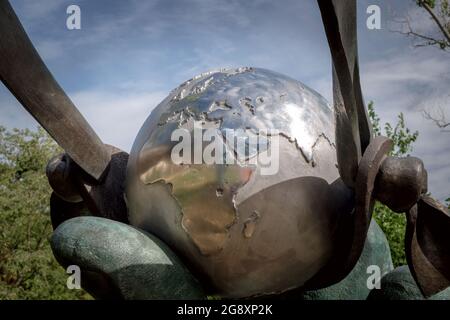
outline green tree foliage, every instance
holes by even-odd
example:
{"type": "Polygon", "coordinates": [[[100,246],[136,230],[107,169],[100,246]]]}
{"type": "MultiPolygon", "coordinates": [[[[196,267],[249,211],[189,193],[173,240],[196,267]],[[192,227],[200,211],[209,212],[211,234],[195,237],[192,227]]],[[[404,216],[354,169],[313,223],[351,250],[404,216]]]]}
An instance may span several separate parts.
{"type": "MultiPolygon", "coordinates": [[[[406,224],[406,218],[404,214],[399,214],[392,211],[386,206],[377,202],[374,209],[374,218],[380,226],[386,235],[390,246],[394,266],[406,265],[405,249],[404,242],[406,224]]],[[[380,123],[380,119],[376,113],[374,107],[374,103],[370,102],[368,106],[369,113],[369,117],[371,121],[375,135],[385,135],[393,141],[394,147],[391,153],[392,156],[406,156],[413,150],[413,144],[417,139],[419,132],[411,132],[406,126],[404,116],[401,112],[398,116],[398,122],[394,127],[389,123],[385,123],[383,128],[385,132],[382,132],[382,128],[380,123]]]]}
{"type": "Polygon", "coordinates": [[[41,127],[36,131],[15,129],[10,131],[0,126],[0,300],[5,299],[77,299],[89,297],[83,290],[70,290],[66,288],[67,275],[64,269],[57,263],[52,254],[49,244],[49,238],[52,232],[52,228],[49,215],[49,199],[51,191],[45,175],[45,168],[49,159],[62,151],[41,127]]]}

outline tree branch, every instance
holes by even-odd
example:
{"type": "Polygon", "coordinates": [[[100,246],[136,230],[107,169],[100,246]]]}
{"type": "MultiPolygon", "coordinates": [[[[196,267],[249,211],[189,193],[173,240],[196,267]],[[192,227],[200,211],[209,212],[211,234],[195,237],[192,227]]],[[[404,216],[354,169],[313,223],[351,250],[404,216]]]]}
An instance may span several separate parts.
{"type": "Polygon", "coordinates": [[[445,51],[450,51],[450,31],[447,26],[444,13],[441,21],[440,17],[433,11],[433,8],[428,4],[427,0],[415,0],[416,4],[421,7],[430,15],[433,22],[438,28],[439,34],[443,34],[441,39],[440,36],[433,37],[435,36],[427,35],[417,32],[412,26],[410,17],[408,15],[404,18],[400,20],[395,20],[393,21],[402,25],[406,28],[406,31],[402,30],[397,30],[393,31],[416,39],[425,40],[422,42],[412,44],[416,47],[433,46],[437,46],[441,49],[445,51]]]}
{"type": "Polygon", "coordinates": [[[420,0],[419,2],[421,6],[423,6],[425,10],[429,13],[431,17],[435,22],[439,28],[442,32],[448,43],[450,43],[450,34],[449,32],[442,23],[439,18],[434,12],[432,8],[424,0],[420,0]]]}
{"type": "MultiPolygon", "coordinates": [[[[432,115],[431,112],[427,111],[428,110],[423,110],[423,115],[425,119],[433,121],[438,128],[444,129],[448,127],[450,127],[450,120],[449,122],[446,118],[446,116],[442,108],[439,108],[439,115],[432,115]]],[[[449,130],[445,130],[443,131],[447,131],[449,130]]]]}
{"type": "Polygon", "coordinates": [[[446,50],[450,47],[450,43],[447,43],[444,38],[443,40],[433,38],[433,37],[418,33],[413,28],[411,24],[409,15],[406,15],[406,17],[399,19],[394,19],[393,22],[397,23],[406,27],[407,31],[397,30],[393,29],[389,30],[392,32],[399,33],[408,37],[413,37],[413,38],[425,40],[425,42],[421,43],[413,43],[414,46],[417,47],[431,46],[438,45],[441,49],[446,50]]]}

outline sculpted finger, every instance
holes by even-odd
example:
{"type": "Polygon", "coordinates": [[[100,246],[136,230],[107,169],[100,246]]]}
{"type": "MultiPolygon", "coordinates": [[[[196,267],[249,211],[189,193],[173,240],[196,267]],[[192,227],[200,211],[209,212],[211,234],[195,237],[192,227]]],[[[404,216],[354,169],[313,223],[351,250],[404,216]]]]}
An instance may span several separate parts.
{"type": "Polygon", "coordinates": [[[96,217],[77,217],[64,222],[55,230],[51,240],[52,250],[59,263],[64,266],[77,265],[81,268],[81,286],[96,298],[153,299],[199,299],[204,298],[203,290],[198,282],[170,249],[155,237],[128,225],[107,219],[96,217]]]}

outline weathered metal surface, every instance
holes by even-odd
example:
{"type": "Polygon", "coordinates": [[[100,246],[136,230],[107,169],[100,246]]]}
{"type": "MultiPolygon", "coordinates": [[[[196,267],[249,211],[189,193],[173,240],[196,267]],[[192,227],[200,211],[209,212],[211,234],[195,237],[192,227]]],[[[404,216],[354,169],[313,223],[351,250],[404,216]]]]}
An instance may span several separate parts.
{"type": "Polygon", "coordinates": [[[416,204],[422,194],[426,192],[427,178],[427,174],[422,161],[418,158],[412,157],[398,158],[400,157],[387,157],[383,163],[378,174],[375,188],[376,198],[395,212],[401,213],[409,211],[412,206],[416,204]]]}
{"type": "Polygon", "coordinates": [[[70,156],[81,167],[94,178],[99,179],[106,170],[110,160],[110,155],[100,139],[52,76],[32,44],[21,24],[7,0],[0,0],[0,79],[26,109],[47,131],[70,156]]]}
{"type": "MultiPolygon", "coordinates": [[[[365,300],[371,291],[370,287],[367,286],[368,272],[367,272],[370,267],[375,265],[380,267],[381,277],[389,273],[394,269],[388,241],[385,235],[376,222],[372,218],[362,254],[359,258],[357,263],[350,273],[342,280],[335,284],[322,289],[309,291],[302,294],[302,298],[308,300],[365,300]]],[[[373,291],[381,291],[375,288],[373,291]]]]}
{"type": "Polygon", "coordinates": [[[372,290],[367,300],[383,301],[390,300],[392,301],[405,300],[450,300],[450,287],[428,298],[425,298],[418,286],[408,267],[409,266],[402,266],[397,268],[393,271],[382,277],[380,285],[381,289],[372,290]]]}
{"type": "Polygon", "coordinates": [[[371,126],[369,122],[359,82],[359,73],[357,43],[356,14],[356,1],[320,0],[318,2],[333,61],[333,93],[336,122],[336,145],[340,176],[349,187],[354,187],[358,170],[359,160],[372,139],[371,126]]]}
{"type": "Polygon", "coordinates": [[[46,175],[49,183],[55,193],[60,198],[67,202],[76,203],[83,201],[80,193],[77,174],[79,173],[72,169],[74,165],[71,165],[71,158],[67,154],[63,153],[52,158],[48,163],[46,169],[46,175]]]}
{"type": "Polygon", "coordinates": [[[385,137],[380,136],[373,139],[367,148],[359,164],[358,173],[356,180],[355,191],[354,233],[353,238],[352,245],[346,266],[350,272],[363,250],[365,240],[372,215],[373,208],[375,199],[373,194],[375,186],[375,182],[380,168],[388,153],[392,150],[393,144],[391,140],[385,137]]]}
{"type": "Polygon", "coordinates": [[[432,198],[426,195],[422,195],[417,207],[418,213],[416,225],[417,239],[424,253],[430,261],[443,276],[450,281],[450,237],[449,233],[450,227],[450,212],[446,207],[432,198]]]}
{"type": "MultiPolygon", "coordinates": [[[[351,268],[362,250],[375,199],[379,200],[396,212],[409,212],[409,226],[407,234],[407,249],[409,265],[420,287],[429,296],[449,283],[450,263],[444,263],[448,260],[449,240],[444,234],[450,231],[448,215],[442,205],[422,195],[427,191],[427,174],[420,159],[410,157],[400,158],[386,157],[389,150],[388,139],[376,138],[371,142],[372,135],[360,86],[357,46],[356,23],[356,1],[330,0],[318,0],[319,5],[333,60],[333,81],[334,103],[336,118],[336,146],[340,175],[347,186],[355,188],[355,213],[353,221],[353,240],[344,234],[340,237],[341,247],[347,248],[346,241],[352,242],[350,253],[344,269],[340,269],[344,275],[351,268]],[[415,205],[418,201],[419,205],[417,211],[417,225],[415,221],[415,205]],[[418,239],[422,239],[422,246],[419,245],[418,239]],[[360,162],[361,153],[365,154],[360,162]],[[434,267],[439,265],[439,271],[434,267]]],[[[332,259],[339,262],[338,256],[332,259]]],[[[352,230],[349,226],[344,231],[352,230]]],[[[341,249],[339,255],[346,251],[341,249]]]]}
{"type": "Polygon", "coordinates": [[[88,197],[92,199],[96,206],[100,216],[128,224],[128,210],[125,197],[125,190],[126,170],[129,154],[115,147],[109,145],[105,145],[111,155],[111,159],[107,173],[100,183],[87,186],[89,194],[88,197]]]}
{"type": "Polygon", "coordinates": [[[126,169],[128,160],[128,154],[121,150],[112,146],[105,145],[109,154],[111,154],[111,159],[107,173],[103,177],[100,183],[94,180],[88,175],[66,154],[58,156],[51,160],[47,168],[47,176],[55,194],[54,199],[51,203],[52,217],[58,224],[66,219],[74,216],[75,210],[87,209],[91,215],[103,217],[122,222],[128,222],[127,212],[128,212],[124,194],[126,169]]]}
{"type": "Polygon", "coordinates": [[[341,211],[348,203],[351,191],[342,184],[336,183],[339,178],[335,157],[333,111],[322,97],[302,84],[285,76],[263,69],[241,68],[236,70],[222,70],[201,75],[190,80],[175,90],[155,109],[142,128],[131,152],[127,175],[127,197],[131,224],[155,234],[184,256],[194,270],[199,271],[218,292],[230,297],[240,297],[284,291],[303,284],[325,265],[334,249],[333,237],[338,217],[350,213],[341,211]],[[171,151],[175,144],[169,137],[175,129],[184,128],[193,134],[195,120],[214,130],[223,138],[224,153],[232,154],[236,162],[230,165],[210,164],[175,164],[171,159],[171,151]],[[235,129],[243,130],[240,135],[258,134],[259,130],[277,129],[280,134],[263,136],[270,145],[275,137],[279,138],[279,169],[274,175],[263,175],[260,164],[249,165],[243,161],[268,151],[267,145],[248,145],[244,152],[233,147],[225,135],[235,129]]]}
{"type": "Polygon", "coordinates": [[[54,191],[50,198],[50,216],[53,230],[57,228],[60,224],[67,220],[77,217],[82,216],[88,216],[93,215],[91,214],[83,201],[74,203],[75,202],[68,202],[59,197],[54,191]]]}
{"type": "Polygon", "coordinates": [[[336,249],[327,265],[307,284],[307,288],[324,287],[338,282],[342,280],[351,272],[358,260],[362,252],[366,238],[371,219],[374,202],[373,192],[376,179],[379,169],[386,157],[392,146],[392,141],[384,137],[375,137],[367,148],[359,164],[358,173],[356,180],[354,199],[354,210],[352,215],[341,215],[335,240],[336,244],[336,249]]]}

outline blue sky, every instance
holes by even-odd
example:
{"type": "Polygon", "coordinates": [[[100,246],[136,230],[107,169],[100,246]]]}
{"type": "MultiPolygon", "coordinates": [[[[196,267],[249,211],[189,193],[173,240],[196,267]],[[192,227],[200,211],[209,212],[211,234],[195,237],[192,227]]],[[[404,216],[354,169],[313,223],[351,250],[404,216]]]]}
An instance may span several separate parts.
{"type": "MultiPolygon", "coordinates": [[[[199,73],[220,67],[252,66],[265,68],[286,74],[307,84],[331,101],[331,74],[330,57],[316,1],[280,0],[242,0],[236,1],[202,0],[166,1],[58,0],[12,0],[11,3],[41,55],[58,81],[104,141],[128,151],[140,127],[153,108],[177,85],[199,73]],[[66,8],[72,3],[81,7],[82,30],[67,30],[66,25],[66,8]]],[[[393,22],[397,17],[411,16],[416,27],[425,32],[434,32],[427,15],[416,8],[413,0],[391,1],[373,1],[359,0],[359,44],[363,91],[366,101],[373,100],[382,121],[394,122],[399,112],[403,112],[409,128],[421,131],[413,153],[422,158],[429,172],[430,189],[437,198],[444,199],[450,195],[450,133],[442,132],[422,116],[422,110],[443,107],[450,117],[450,54],[434,48],[414,48],[410,39],[391,30],[397,27],[393,22]],[[366,8],[372,4],[380,5],[382,15],[382,30],[368,30],[366,26],[366,8]]],[[[0,84],[0,124],[9,127],[36,127],[37,123],[29,116],[4,87],[0,84]]]]}

